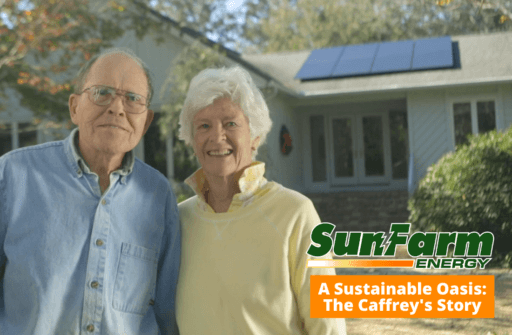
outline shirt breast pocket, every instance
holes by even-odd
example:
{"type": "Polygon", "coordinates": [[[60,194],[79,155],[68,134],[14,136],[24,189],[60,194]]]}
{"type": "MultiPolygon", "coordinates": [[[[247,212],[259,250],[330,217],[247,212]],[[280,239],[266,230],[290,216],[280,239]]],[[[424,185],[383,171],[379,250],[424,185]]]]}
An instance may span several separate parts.
{"type": "Polygon", "coordinates": [[[122,243],[120,259],[114,286],[113,303],[113,308],[119,311],[144,315],[147,311],[151,302],[154,298],[156,282],[157,262],[157,252],[146,248],[128,243],[122,243]]]}

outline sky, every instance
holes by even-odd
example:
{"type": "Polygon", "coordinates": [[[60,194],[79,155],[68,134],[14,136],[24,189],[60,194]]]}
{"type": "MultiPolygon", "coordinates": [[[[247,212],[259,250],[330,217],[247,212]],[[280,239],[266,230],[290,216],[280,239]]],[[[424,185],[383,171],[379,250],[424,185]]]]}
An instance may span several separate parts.
{"type": "Polygon", "coordinates": [[[7,14],[2,12],[1,14],[0,12],[0,19],[4,22],[6,26],[10,29],[14,26],[12,24],[8,19],[8,18],[7,14]]]}
{"type": "MultiPolygon", "coordinates": [[[[34,8],[34,7],[30,2],[29,0],[23,0],[25,1],[20,1],[19,5],[18,3],[18,8],[21,10],[30,10],[34,8]]],[[[13,24],[9,19],[7,14],[3,12],[0,12],[0,20],[2,20],[9,29],[12,29],[13,28],[13,24]]]]}
{"type": "Polygon", "coordinates": [[[232,11],[236,10],[243,4],[244,0],[226,0],[225,4],[226,8],[228,11],[232,11]]]}

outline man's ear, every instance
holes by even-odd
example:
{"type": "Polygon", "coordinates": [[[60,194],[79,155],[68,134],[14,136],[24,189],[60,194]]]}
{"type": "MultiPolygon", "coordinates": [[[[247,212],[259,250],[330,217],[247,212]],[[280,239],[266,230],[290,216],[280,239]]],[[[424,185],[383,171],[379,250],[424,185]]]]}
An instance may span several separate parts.
{"type": "Polygon", "coordinates": [[[69,95],[68,104],[70,115],[70,117],[72,121],[75,125],[78,125],[78,114],[77,110],[78,104],[79,95],[73,94],[69,95]]]}
{"type": "Polygon", "coordinates": [[[152,121],[153,121],[154,115],[154,111],[148,109],[147,112],[146,121],[144,127],[143,135],[145,135],[150,126],[152,121]]]}

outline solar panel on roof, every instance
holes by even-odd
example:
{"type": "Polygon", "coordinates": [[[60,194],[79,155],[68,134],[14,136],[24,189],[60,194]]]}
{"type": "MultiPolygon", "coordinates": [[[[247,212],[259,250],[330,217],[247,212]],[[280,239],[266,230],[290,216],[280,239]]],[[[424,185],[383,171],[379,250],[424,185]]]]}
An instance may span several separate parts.
{"type": "Polygon", "coordinates": [[[453,66],[452,44],[449,36],[439,38],[416,40],[415,42],[413,59],[412,64],[412,70],[451,67],[453,66]]]}
{"type": "Polygon", "coordinates": [[[451,38],[447,36],[438,38],[390,42],[347,46],[313,50],[295,78],[303,80],[334,78],[362,75],[368,75],[419,70],[446,68],[453,68],[457,62],[457,48],[452,46],[451,38]]]}
{"type": "Polygon", "coordinates": [[[366,44],[362,45],[358,45],[346,46],[332,74],[333,77],[355,75],[369,74],[372,66],[377,49],[379,44],[366,44]]]}
{"type": "Polygon", "coordinates": [[[303,79],[310,79],[323,78],[330,77],[333,69],[337,62],[344,48],[345,47],[334,47],[336,48],[321,49],[313,50],[299,72],[297,73],[296,78],[303,79]]]}
{"type": "Polygon", "coordinates": [[[411,64],[414,42],[412,41],[398,41],[396,42],[387,42],[380,45],[376,55],[374,63],[371,70],[371,73],[383,73],[405,71],[411,69],[411,64]]]}

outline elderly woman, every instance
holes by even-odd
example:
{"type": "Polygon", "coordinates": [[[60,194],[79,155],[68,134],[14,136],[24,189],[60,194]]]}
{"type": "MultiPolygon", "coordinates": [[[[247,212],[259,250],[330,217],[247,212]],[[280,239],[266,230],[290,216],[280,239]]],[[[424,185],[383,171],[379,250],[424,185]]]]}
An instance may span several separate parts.
{"type": "Polygon", "coordinates": [[[182,227],[182,253],[176,305],[177,320],[181,335],[198,334],[323,334],[345,334],[345,320],[310,318],[309,291],[309,277],[313,274],[334,274],[333,269],[313,269],[305,267],[311,231],[320,220],[311,201],[306,197],[275,182],[264,179],[265,163],[253,161],[259,145],[263,143],[271,127],[268,108],[261,94],[246,71],[238,67],[228,69],[208,69],[201,72],[192,80],[180,117],[180,138],[192,147],[202,167],[185,181],[197,195],[179,204],[179,209],[182,227]]]}

